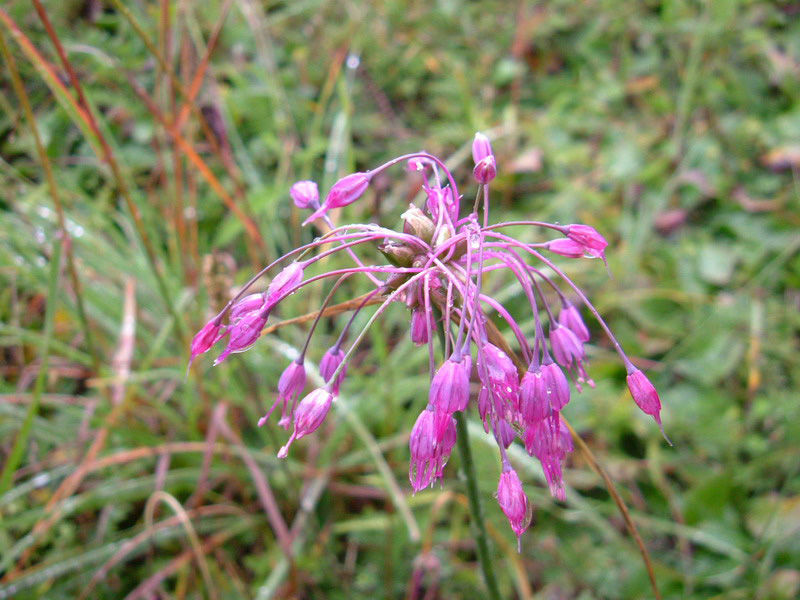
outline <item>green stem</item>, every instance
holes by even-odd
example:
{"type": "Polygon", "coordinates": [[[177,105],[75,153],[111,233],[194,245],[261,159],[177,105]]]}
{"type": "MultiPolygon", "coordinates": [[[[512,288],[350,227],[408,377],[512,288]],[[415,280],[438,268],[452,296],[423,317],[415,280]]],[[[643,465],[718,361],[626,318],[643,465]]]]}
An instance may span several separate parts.
{"type": "Polygon", "coordinates": [[[457,442],[462,465],[463,476],[465,481],[472,527],[472,532],[476,541],[478,557],[489,594],[490,600],[500,600],[501,598],[492,562],[482,506],[478,489],[477,476],[469,442],[468,428],[464,412],[455,412],[455,417],[457,425],[457,442]]]}

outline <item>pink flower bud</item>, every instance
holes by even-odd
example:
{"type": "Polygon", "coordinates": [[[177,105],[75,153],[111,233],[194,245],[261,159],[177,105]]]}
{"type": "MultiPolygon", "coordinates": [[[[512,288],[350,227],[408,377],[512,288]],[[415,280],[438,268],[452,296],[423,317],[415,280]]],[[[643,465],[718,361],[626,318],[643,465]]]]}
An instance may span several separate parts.
{"type": "Polygon", "coordinates": [[[571,437],[565,435],[558,412],[554,412],[550,417],[527,428],[525,434],[525,446],[529,453],[537,457],[540,461],[552,495],[560,500],[565,501],[565,491],[562,473],[562,462],[572,447],[571,437]]]}
{"type": "Polygon", "coordinates": [[[580,342],[588,342],[590,338],[589,332],[577,308],[573,304],[568,304],[563,307],[558,319],[561,325],[571,330],[580,342]]]}
{"type": "Polygon", "coordinates": [[[268,309],[265,313],[264,309],[258,311],[249,313],[229,328],[230,337],[227,346],[214,363],[215,366],[224,361],[228,355],[245,351],[257,341],[261,332],[266,324],[268,316],[268,309]]]}
{"type": "Polygon", "coordinates": [[[489,419],[491,412],[491,402],[489,389],[484,386],[481,386],[478,397],[478,405],[479,415],[483,423],[485,433],[489,433],[489,419]]]}
{"type": "Polygon", "coordinates": [[[552,252],[568,258],[580,258],[584,257],[584,248],[579,244],[567,238],[558,238],[547,243],[547,249],[552,252]]]}
{"type": "Polygon", "coordinates": [[[299,181],[292,186],[289,193],[296,206],[301,209],[312,208],[317,208],[319,204],[319,196],[317,184],[313,181],[299,181]]]}
{"type": "Polygon", "coordinates": [[[519,545],[521,536],[530,524],[532,517],[532,508],[524,491],[520,480],[514,469],[506,461],[499,482],[497,493],[497,499],[501,508],[508,519],[512,529],[517,536],[519,545]]]}
{"type": "Polygon", "coordinates": [[[255,293],[244,297],[233,305],[229,317],[231,323],[234,324],[246,315],[253,312],[258,311],[264,306],[265,300],[264,294],[260,293],[255,293]]]}
{"type": "Polygon", "coordinates": [[[566,377],[557,364],[551,362],[541,367],[551,406],[553,410],[560,411],[566,406],[570,399],[570,394],[569,385],[566,377]]]}
{"type": "Polygon", "coordinates": [[[432,380],[429,395],[429,403],[434,407],[436,415],[435,435],[437,440],[442,440],[445,433],[445,429],[453,413],[457,411],[463,411],[467,406],[469,399],[469,379],[471,371],[471,357],[462,355],[460,362],[451,356],[437,371],[432,380]]]}
{"type": "Polygon", "coordinates": [[[412,311],[411,324],[411,339],[414,344],[419,345],[428,344],[430,337],[428,333],[434,331],[433,313],[424,311],[420,307],[412,311]]]}
{"type": "Polygon", "coordinates": [[[472,146],[472,153],[474,162],[476,165],[486,158],[494,155],[493,154],[492,147],[488,137],[478,131],[474,138],[472,146]]]}
{"type": "Polygon", "coordinates": [[[473,172],[473,175],[477,182],[483,184],[489,184],[496,176],[497,172],[495,156],[488,156],[475,165],[473,172]]]}
{"type": "Polygon", "coordinates": [[[498,420],[495,425],[497,435],[504,448],[508,448],[517,436],[516,432],[507,420],[498,420]]]}
{"type": "Polygon", "coordinates": [[[520,411],[524,422],[529,426],[542,421],[550,415],[552,408],[545,379],[541,369],[527,371],[522,379],[520,389],[520,411]]]}
{"type": "Polygon", "coordinates": [[[292,292],[303,280],[304,270],[300,263],[293,262],[276,275],[268,287],[266,294],[266,305],[271,308],[276,305],[292,292]]]}
{"type": "Polygon", "coordinates": [[[336,182],[331,188],[322,205],[309,217],[303,222],[303,226],[307,224],[326,213],[329,210],[349,205],[358,199],[366,190],[370,182],[371,176],[365,173],[359,172],[348,175],[336,182]]]}
{"type": "Polygon", "coordinates": [[[333,395],[338,395],[342,383],[345,377],[347,369],[346,363],[337,376],[335,381],[331,382],[330,379],[339,366],[344,361],[345,354],[339,346],[334,346],[327,351],[320,363],[320,372],[323,378],[327,383],[332,384],[333,395]]]}
{"type": "Polygon", "coordinates": [[[292,361],[283,372],[279,380],[278,387],[278,398],[270,409],[258,422],[258,426],[262,427],[268,420],[275,408],[282,402],[282,417],[279,424],[288,429],[291,415],[291,411],[287,411],[289,400],[295,401],[304,388],[306,383],[306,373],[302,362],[292,361]]]}
{"type": "Polygon", "coordinates": [[[190,346],[190,352],[189,367],[197,356],[206,352],[221,338],[220,334],[221,322],[216,318],[208,322],[204,326],[194,337],[190,346]]]}
{"type": "Polygon", "coordinates": [[[333,395],[327,388],[317,388],[299,402],[295,411],[294,430],[286,445],[281,448],[278,453],[278,458],[285,458],[288,454],[289,448],[294,441],[303,437],[317,430],[324,420],[329,410],[333,400],[333,395]]]}
{"type": "Polygon", "coordinates": [[[585,358],[585,353],[583,345],[571,330],[554,322],[550,335],[550,339],[553,352],[556,362],[565,368],[570,368],[581,363],[585,358]]]}
{"type": "Polygon", "coordinates": [[[568,225],[566,234],[568,238],[581,246],[585,255],[593,257],[599,257],[604,259],[604,250],[608,244],[605,238],[601,235],[593,228],[587,225],[579,224],[568,225]]]}
{"type": "Polygon", "coordinates": [[[627,377],[627,382],[632,398],[640,409],[645,413],[652,416],[659,425],[661,425],[660,413],[661,407],[659,396],[655,388],[643,372],[637,368],[635,368],[627,377]]]}

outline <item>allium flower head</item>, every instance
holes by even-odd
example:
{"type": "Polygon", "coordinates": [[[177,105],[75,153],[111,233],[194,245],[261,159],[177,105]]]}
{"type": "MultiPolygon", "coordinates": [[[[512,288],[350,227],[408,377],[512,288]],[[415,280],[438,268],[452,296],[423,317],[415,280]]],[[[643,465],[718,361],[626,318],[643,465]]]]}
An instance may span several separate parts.
{"type": "Polygon", "coordinates": [[[263,332],[270,312],[290,295],[314,284],[330,282],[328,294],[314,319],[299,357],[284,370],[277,383],[277,400],[258,424],[263,425],[277,406],[282,405],[281,425],[294,430],[278,455],[285,458],[291,444],[319,428],[341,388],[349,364],[368,353],[356,353],[370,328],[395,302],[411,311],[411,341],[427,348],[431,380],[427,404],[411,430],[409,479],[415,493],[441,479],[457,436],[456,424],[474,403],[486,432],[492,434],[503,464],[497,499],[518,538],[529,524],[531,511],[519,477],[507,461],[506,450],[519,437],[529,453],[540,461],[552,495],[564,500],[563,464],[573,444],[562,414],[570,401],[570,378],[578,391],[588,381],[585,345],[590,335],[577,307],[568,302],[566,291],[595,317],[628,369],[628,384],[635,403],[660,424],[660,400],[650,381],[632,363],[587,297],[552,258],[604,257],[608,241],[591,226],[580,224],[561,225],[536,221],[490,222],[490,188],[498,169],[489,139],[479,132],[473,141],[474,179],[479,183],[475,201],[462,205],[457,180],[440,158],[423,151],[400,156],[370,170],[351,174],[336,181],[321,204],[313,181],[299,181],[289,190],[293,203],[314,211],[304,224],[323,216],[327,226],[321,236],[279,258],[255,277],[195,336],[190,348],[191,361],[227,334],[228,342],[215,364],[251,347],[263,332]],[[401,216],[402,227],[392,229],[373,223],[353,223],[336,227],[326,214],[330,209],[346,207],[361,198],[374,176],[398,165],[405,165],[417,175],[404,178],[420,183],[424,200],[407,208],[401,216]],[[320,374],[327,383],[298,401],[306,385],[305,354],[322,355],[320,346],[311,344],[318,321],[326,315],[353,310],[337,341],[320,357],[320,374]],[[362,276],[370,286],[328,312],[328,304],[362,276]],[[505,306],[492,290],[508,290],[510,281],[520,292],[514,303],[505,306]],[[522,242],[508,233],[510,227],[526,227],[542,235],[522,242]],[[275,274],[265,292],[252,294],[251,287],[264,273],[275,274]],[[349,334],[363,311],[373,311],[360,331],[349,334]],[[333,254],[346,259],[349,265],[323,260],[333,254]],[[556,320],[552,303],[558,300],[563,307],[556,320]],[[362,260],[368,250],[376,259],[362,260]],[[497,327],[506,327],[507,338],[497,327]]]}

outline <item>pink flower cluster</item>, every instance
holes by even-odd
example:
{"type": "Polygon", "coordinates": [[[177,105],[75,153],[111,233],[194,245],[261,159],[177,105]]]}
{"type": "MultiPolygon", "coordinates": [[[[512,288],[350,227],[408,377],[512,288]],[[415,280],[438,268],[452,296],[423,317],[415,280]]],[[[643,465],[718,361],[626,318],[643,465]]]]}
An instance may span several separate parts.
{"type": "Polygon", "coordinates": [[[594,382],[588,377],[585,345],[591,335],[572,297],[591,313],[612,342],[628,372],[627,383],[635,403],[660,424],[660,402],[656,390],[644,374],[632,364],[602,318],[577,285],[545,254],[605,259],[606,240],[594,228],[583,224],[562,225],[533,221],[489,223],[489,188],[497,173],[497,163],[489,139],[478,132],[473,142],[474,178],[479,188],[472,210],[461,217],[461,198],[453,176],[440,159],[424,151],[400,156],[370,171],[351,174],[334,184],[321,204],[315,182],[300,181],[289,192],[296,206],[313,211],[305,223],[324,218],[331,231],[284,256],[255,276],[228,305],[193,338],[190,362],[225,338],[226,345],[214,364],[253,346],[265,327],[271,310],[288,295],[314,282],[330,278],[335,280],[319,315],[344,280],[356,274],[366,275],[374,284],[319,365],[326,385],[301,398],[306,386],[305,355],[319,318],[313,324],[300,357],[291,362],[279,379],[277,400],[258,424],[262,427],[278,407],[282,408],[279,424],[293,432],[278,456],[285,457],[291,444],[319,428],[340,391],[349,361],[368,329],[392,302],[405,302],[411,313],[411,339],[417,345],[428,345],[431,382],[428,400],[411,431],[409,480],[415,493],[439,481],[457,438],[455,414],[467,409],[473,397],[485,430],[496,439],[502,467],[496,498],[518,538],[530,524],[532,509],[505,450],[519,437],[528,453],[540,461],[552,495],[564,501],[563,463],[573,448],[571,435],[560,415],[571,398],[570,380],[577,391],[594,382]],[[425,201],[403,213],[403,231],[395,231],[373,224],[353,224],[334,228],[327,211],[353,204],[367,191],[374,176],[401,162],[421,176],[425,201]],[[534,331],[532,340],[506,308],[486,291],[486,281],[497,271],[516,279],[529,305],[534,331]],[[353,265],[306,278],[307,268],[330,255],[344,251],[352,258],[353,265]],[[561,235],[534,243],[521,241],[503,231],[511,227],[538,228],[561,235]],[[373,303],[378,305],[365,326],[344,351],[345,340],[357,313],[373,303]],[[384,266],[365,266],[352,249],[364,245],[376,247],[388,261],[384,266]],[[511,358],[503,341],[494,336],[495,328],[489,317],[506,323],[514,339],[518,357],[511,358]],[[284,263],[264,293],[244,295],[260,276],[284,263]],[[553,301],[562,305],[556,317],[553,301]]]}

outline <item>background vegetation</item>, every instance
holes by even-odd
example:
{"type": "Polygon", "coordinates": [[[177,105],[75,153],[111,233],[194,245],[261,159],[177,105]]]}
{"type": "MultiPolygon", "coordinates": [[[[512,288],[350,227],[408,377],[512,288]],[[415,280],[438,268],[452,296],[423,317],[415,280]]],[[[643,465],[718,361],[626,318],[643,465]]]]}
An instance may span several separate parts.
{"type": "MultiPolygon", "coordinates": [[[[407,340],[408,314],[398,305],[375,330],[351,370],[338,409],[317,434],[296,444],[288,461],[274,458],[286,435],[274,425],[258,430],[254,423],[273,398],[278,375],[308,329],[287,327],[216,369],[203,356],[184,382],[189,338],[255,269],[309,237],[287,196],[292,181],[312,176],[325,188],[339,176],[420,147],[447,157],[466,181],[469,141],[476,130],[492,132],[501,173],[495,185],[495,217],[589,222],[609,238],[610,279],[597,260],[568,265],[661,391],[670,448],[626,395],[624,373],[596,327],[590,349],[596,388],[573,400],[565,413],[616,482],[649,549],[664,598],[795,598],[800,590],[800,430],[798,336],[800,328],[800,10],[796,2],[708,1],[405,2],[77,0],[34,2],[11,0],[0,9],[3,63],[0,88],[0,598],[475,598],[482,590],[455,456],[442,487],[412,497],[406,480],[408,431],[426,401],[425,356],[407,340]]],[[[499,475],[496,454],[475,426],[473,440],[502,589],[508,598],[652,598],[644,564],[601,480],[576,453],[567,468],[568,502],[553,502],[543,487],[540,466],[521,451],[513,456],[537,513],[517,555],[512,533],[492,496],[499,475]]],[[[339,219],[379,218],[392,226],[417,188],[398,170],[339,219]]],[[[314,311],[325,292],[321,289],[288,300],[277,319],[314,311]]],[[[336,334],[334,327],[319,333],[310,358],[318,361],[336,334]]],[[[499,291],[513,307],[518,291],[499,291]]]]}

